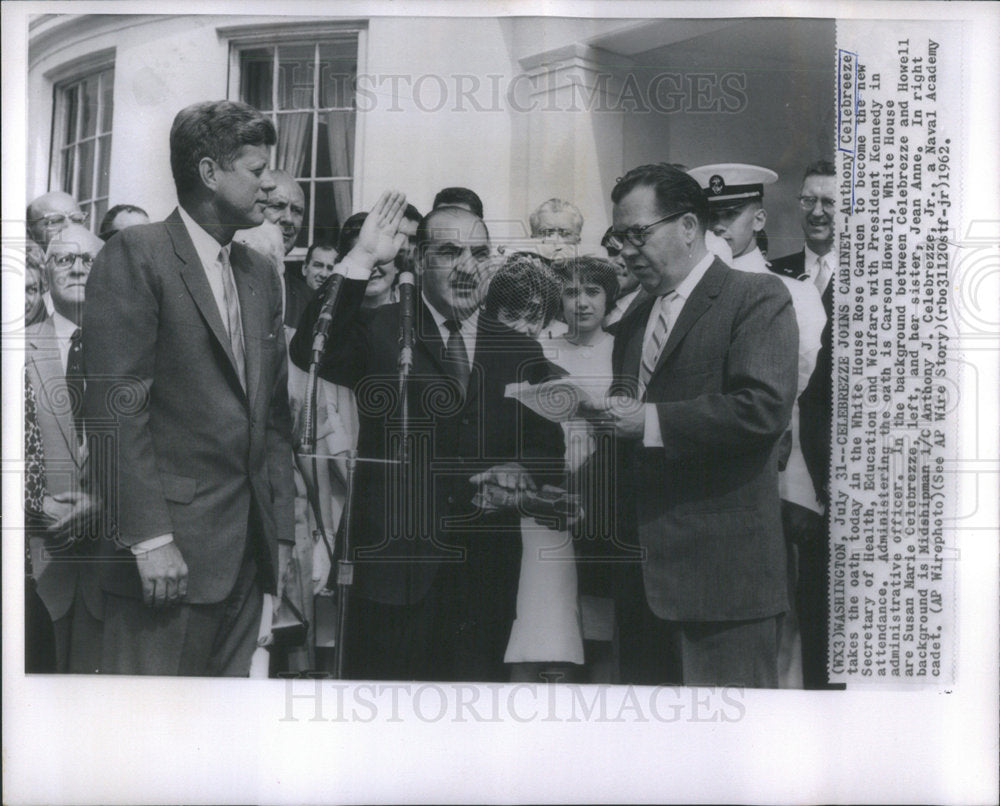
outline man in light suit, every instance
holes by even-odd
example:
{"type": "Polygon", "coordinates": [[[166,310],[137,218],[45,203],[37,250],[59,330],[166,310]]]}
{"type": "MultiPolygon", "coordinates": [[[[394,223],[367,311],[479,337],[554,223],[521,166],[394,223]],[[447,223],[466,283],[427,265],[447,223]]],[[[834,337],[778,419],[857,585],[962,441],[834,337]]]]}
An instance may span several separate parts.
{"type": "Polygon", "coordinates": [[[787,427],[795,394],[797,367],[797,331],[790,296],[777,278],[731,270],[706,249],[707,202],[696,180],[672,165],[645,165],[628,172],[612,190],[614,230],[610,237],[650,297],[625,315],[614,330],[613,370],[624,393],[599,412],[626,443],[619,486],[632,494],[621,506],[634,521],[644,560],[623,570],[618,594],[622,682],[649,684],[776,686],[778,620],[787,607],[785,561],[777,483],[777,442],[787,427]]]}
{"type": "Polygon", "coordinates": [[[267,147],[276,140],[272,123],[246,104],[223,101],[195,104],[177,114],[170,132],[171,165],[180,206],[164,222],[125,229],[104,248],[89,277],[83,329],[89,376],[86,410],[95,432],[107,427],[113,436],[106,445],[90,444],[91,461],[111,466],[105,476],[110,511],[120,534],[103,565],[102,582],[105,593],[104,668],[111,673],[246,676],[258,633],[264,592],[275,593],[280,541],[291,549],[294,489],[279,278],[260,255],[232,240],[235,231],[261,224],[271,180],[267,147]]]}
{"type": "MultiPolygon", "coordinates": [[[[822,332],[815,370],[799,400],[801,450],[823,511],[829,504],[829,479],[832,412],[832,352],[833,276],[840,264],[834,251],[834,214],[837,197],[835,164],[821,159],[806,168],[799,196],[805,242],[803,250],[774,260],[769,268],[777,274],[816,287],[828,318],[822,332]]],[[[827,686],[827,607],[829,544],[829,525],[824,515],[786,507],[784,514],[786,528],[797,550],[797,584],[795,593],[802,641],[803,684],[808,690],[827,686]]]]}
{"type": "Polygon", "coordinates": [[[84,477],[86,454],[81,416],[84,368],[80,326],[82,319],[85,285],[93,261],[104,243],[81,224],[71,223],[51,236],[45,267],[54,310],[51,316],[26,330],[26,376],[36,398],[36,415],[44,452],[46,488],[42,517],[46,519],[45,532],[30,534],[32,570],[36,588],[54,628],[56,665],[57,672],[92,673],[100,669],[103,601],[91,555],[94,547],[89,530],[89,516],[94,508],[94,500],[85,490],[84,477]]]}

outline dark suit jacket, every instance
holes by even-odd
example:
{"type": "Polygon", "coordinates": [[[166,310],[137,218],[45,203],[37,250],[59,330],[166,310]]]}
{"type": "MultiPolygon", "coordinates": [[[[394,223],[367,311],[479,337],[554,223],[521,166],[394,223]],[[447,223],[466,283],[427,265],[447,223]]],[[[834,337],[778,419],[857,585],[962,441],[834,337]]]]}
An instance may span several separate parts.
{"type": "MultiPolygon", "coordinates": [[[[535,472],[538,483],[557,480],[563,465],[562,430],[503,395],[506,384],[523,380],[538,381],[550,373],[539,343],[481,315],[468,391],[464,398],[442,364],[444,344],[429,310],[418,301],[414,358],[409,387],[410,428],[415,440],[410,478],[401,488],[412,491],[409,509],[400,504],[399,485],[393,466],[359,463],[354,489],[352,526],[357,566],[355,590],[363,597],[389,604],[413,604],[425,597],[443,562],[465,588],[454,592],[458,598],[491,600],[506,618],[513,619],[521,550],[519,518],[510,514],[483,516],[470,503],[476,491],[467,478],[498,463],[517,460],[535,472]],[[401,525],[400,511],[408,511],[408,521],[401,525]]],[[[358,315],[365,282],[345,281],[337,306],[320,375],[330,382],[352,387],[356,392],[359,421],[358,453],[361,458],[394,458],[400,418],[397,372],[400,305],[379,307],[371,316],[358,315]]],[[[322,289],[306,312],[290,348],[291,359],[307,370],[313,329],[324,294],[322,289]]]]}
{"type": "MultiPolygon", "coordinates": [[[[799,398],[800,414],[800,437],[802,452],[819,499],[826,505],[829,501],[829,479],[832,418],[832,357],[833,277],[821,297],[827,320],[821,335],[821,345],[813,375],[799,398]]],[[[771,270],[778,274],[798,279],[804,274],[805,257],[804,250],[778,259],[771,263],[771,270]]]]}
{"type": "Polygon", "coordinates": [[[293,273],[291,269],[286,269],[282,276],[285,290],[285,304],[284,323],[287,327],[296,328],[303,312],[314,295],[314,291],[310,288],[303,278],[297,274],[293,273]]]}
{"type": "MultiPolygon", "coordinates": [[[[639,542],[646,553],[643,568],[646,596],[651,610],[662,619],[682,621],[727,621],[769,617],[787,609],[786,564],[777,481],[776,444],[789,422],[796,388],[797,368],[797,327],[789,294],[776,277],[733,271],[716,258],[694,290],[673,327],[647,389],[646,402],[655,403],[664,447],[646,448],[639,443],[626,466],[637,514],[639,542]]],[[[635,390],[645,327],[654,301],[651,297],[618,323],[612,361],[614,373],[625,387],[635,390]]]]}
{"type": "MultiPolygon", "coordinates": [[[[73,400],[67,388],[63,366],[53,322],[51,317],[26,329],[26,372],[36,396],[36,414],[44,450],[47,494],[54,495],[83,490],[86,467],[86,450],[78,444],[72,406],[83,404],[73,400]]],[[[29,540],[32,556],[32,568],[39,594],[54,621],[67,615],[72,605],[78,586],[89,611],[96,618],[101,618],[103,611],[102,597],[93,563],[87,559],[95,547],[88,542],[90,535],[77,535],[82,542],[74,546],[71,553],[50,553],[53,549],[68,548],[55,546],[41,535],[32,535],[29,540]]]]}
{"type": "MultiPolygon", "coordinates": [[[[249,529],[262,538],[264,587],[273,591],[277,572],[277,540],[292,543],[294,494],[286,359],[278,275],[262,256],[235,242],[230,256],[244,326],[247,390],[242,390],[227,334],[203,267],[177,210],[165,222],[129,228],[110,241],[98,255],[88,280],[83,332],[88,374],[86,415],[113,426],[106,443],[97,450],[91,440],[91,461],[100,460],[110,503],[125,547],[165,533],[172,533],[189,569],[187,603],[218,603],[231,592],[244,554],[249,529]]],[[[106,589],[125,595],[140,596],[139,577],[128,549],[117,552],[118,562],[106,562],[102,581],[106,589]]]]}

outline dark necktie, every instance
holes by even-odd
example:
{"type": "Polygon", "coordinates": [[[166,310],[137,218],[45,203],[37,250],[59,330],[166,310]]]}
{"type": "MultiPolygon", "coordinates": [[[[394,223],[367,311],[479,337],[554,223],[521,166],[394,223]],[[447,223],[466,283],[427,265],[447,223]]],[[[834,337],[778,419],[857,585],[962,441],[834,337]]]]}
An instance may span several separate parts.
{"type": "Polygon", "coordinates": [[[72,414],[78,443],[82,443],[84,439],[83,420],[82,416],[85,385],[85,372],[81,329],[76,327],[71,336],[66,371],[66,382],[69,393],[70,403],[72,407],[72,414]]]}
{"type": "Polygon", "coordinates": [[[449,332],[444,356],[446,369],[453,378],[458,381],[464,393],[467,386],[470,370],[466,349],[460,331],[461,323],[455,320],[446,320],[444,323],[449,332]]]}

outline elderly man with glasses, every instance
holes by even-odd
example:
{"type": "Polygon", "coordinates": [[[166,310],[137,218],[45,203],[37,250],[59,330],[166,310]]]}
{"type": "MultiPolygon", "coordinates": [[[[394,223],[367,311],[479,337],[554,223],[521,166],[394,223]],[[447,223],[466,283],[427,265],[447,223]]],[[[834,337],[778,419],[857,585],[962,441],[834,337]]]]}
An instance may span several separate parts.
{"type": "Polygon", "coordinates": [[[614,228],[605,240],[620,252],[649,297],[628,311],[614,328],[612,366],[619,394],[591,413],[616,433],[621,463],[608,483],[619,487],[618,543],[639,543],[642,561],[621,564],[617,588],[622,682],[644,684],[777,686],[777,638],[780,619],[788,606],[777,475],[779,440],[789,423],[797,378],[797,330],[790,295],[775,276],[733,271],[706,249],[707,203],[697,181],[675,165],[644,165],[627,173],[612,190],[614,228]]]}
{"type": "Polygon", "coordinates": [[[54,626],[56,667],[45,671],[84,673],[99,671],[101,664],[103,600],[94,563],[85,561],[93,552],[95,542],[87,539],[89,519],[96,512],[96,501],[85,492],[84,475],[86,455],[82,410],[85,374],[81,327],[86,282],[94,260],[104,243],[81,224],[71,223],[50,238],[45,269],[54,307],[53,313],[43,321],[26,329],[26,377],[36,400],[36,413],[43,451],[46,483],[40,527],[29,532],[32,577],[28,584],[34,586],[54,626]]]}

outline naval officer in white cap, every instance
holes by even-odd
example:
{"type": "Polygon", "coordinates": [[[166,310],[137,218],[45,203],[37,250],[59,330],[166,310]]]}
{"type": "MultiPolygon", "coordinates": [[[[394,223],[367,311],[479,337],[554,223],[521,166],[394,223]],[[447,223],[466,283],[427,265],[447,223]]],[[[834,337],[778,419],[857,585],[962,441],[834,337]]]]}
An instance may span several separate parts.
{"type": "MultiPolygon", "coordinates": [[[[758,248],[756,234],[764,229],[767,217],[763,204],[764,186],[774,183],[778,177],[774,171],[759,166],[732,163],[707,165],[692,169],[688,172],[699,182],[709,203],[711,230],[730,247],[732,254],[730,265],[735,269],[755,273],[767,273],[770,266],[758,248]]],[[[790,553],[790,565],[794,574],[796,546],[814,531],[825,510],[818,498],[801,449],[798,401],[795,403],[790,424],[791,448],[785,468],[779,475],[779,491],[782,502],[783,525],[790,553]]],[[[814,370],[821,343],[821,336],[827,317],[819,293],[814,284],[779,275],[790,292],[799,330],[797,399],[805,389],[814,370]]],[[[799,662],[780,669],[782,686],[802,686],[799,662]]],[[[783,651],[794,638],[786,629],[782,636],[783,651]]]]}

